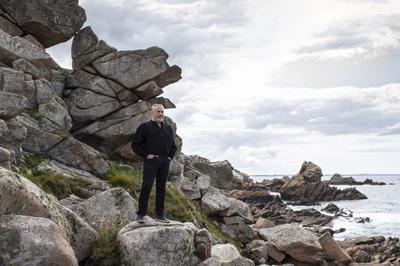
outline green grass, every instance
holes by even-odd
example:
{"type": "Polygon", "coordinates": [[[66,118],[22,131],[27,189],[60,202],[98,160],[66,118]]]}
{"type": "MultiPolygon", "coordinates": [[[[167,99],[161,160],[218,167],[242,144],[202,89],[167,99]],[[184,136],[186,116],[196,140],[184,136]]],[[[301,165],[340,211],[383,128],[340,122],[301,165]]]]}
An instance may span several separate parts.
{"type": "Polygon", "coordinates": [[[74,194],[82,198],[89,198],[93,194],[84,188],[92,183],[80,178],[69,178],[62,175],[45,172],[37,171],[36,168],[44,159],[42,156],[36,155],[26,156],[24,164],[19,168],[21,169],[20,173],[28,179],[34,183],[47,193],[54,195],[57,199],[61,199],[67,197],[72,194],[74,194]]]}
{"type": "Polygon", "coordinates": [[[91,255],[88,261],[85,265],[120,265],[120,255],[117,238],[118,233],[122,227],[117,227],[110,230],[105,231],[100,233],[98,237],[93,244],[92,249],[91,255]]]}
{"type": "Polygon", "coordinates": [[[134,198],[138,198],[139,193],[141,185],[141,178],[142,174],[140,170],[137,170],[130,166],[129,165],[121,164],[112,161],[108,161],[109,165],[110,163],[111,170],[107,173],[106,178],[110,183],[114,187],[122,187],[131,194],[134,198]]]}
{"type": "Polygon", "coordinates": [[[44,159],[42,156],[34,154],[35,155],[31,155],[24,158],[24,163],[22,167],[24,169],[28,169],[32,170],[38,166],[44,159]]]}

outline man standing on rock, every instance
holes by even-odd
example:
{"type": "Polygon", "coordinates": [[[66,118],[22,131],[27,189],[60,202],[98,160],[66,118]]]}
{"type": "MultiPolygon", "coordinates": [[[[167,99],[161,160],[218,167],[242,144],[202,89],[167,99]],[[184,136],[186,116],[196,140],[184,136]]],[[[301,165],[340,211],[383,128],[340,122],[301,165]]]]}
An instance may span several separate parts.
{"type": "Polygon", "coordinates": [[[132,144],[132,148],[135,153],[142,157],[143,161],[143,180],[139,198],[138,222],[144,223],[143,219],[147,212],[149,196],[155,179],[156,179],[156,220],[167,223],[169,222],[165,216],[164,209],[166,183],[169,169],[170,162],[176,153],[177,148],[174,140],[174,136],[171,127],[163,122],[164,116],[164,107],[160,104],[153,104],[151,110],[151,120],[143,123],[137,128],[132,144]]]}

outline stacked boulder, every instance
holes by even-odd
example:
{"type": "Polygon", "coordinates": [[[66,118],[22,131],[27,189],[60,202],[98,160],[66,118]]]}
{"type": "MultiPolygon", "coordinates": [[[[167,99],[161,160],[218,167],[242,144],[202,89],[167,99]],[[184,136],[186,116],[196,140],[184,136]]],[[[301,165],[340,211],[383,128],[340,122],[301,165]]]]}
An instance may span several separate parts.
{"type": "Polygon", "coordinates": [[[86,19],[85,10],[78,5],[78,1],[51,1],[50,5],[47,1],[25,1],[19,2],[11,0],[2,0],[0,4],[0,22],[1,28],[5,30],[10,36],[20,36],[29,41],[42,48],[46,48],[69,40],[82,26],[86,19]]]}
{"type": "Polygon", "coordinates": [[[281,264],[283,261],[292,263],[295,265],[304,265],[301,263],[307,263],[314,265],[325,262],[326,263],[335,261],[339,263],[349,263],[352,259],[333,239],[329,234],[325,234],[319,237],[312,232],[296,224],[283,224],[285,225],[274,226],[266,228],[261,228],[257,230],[260,240],[255,240],[246,245],[246,251],[251,259],[260,263],[264,263],[270,259],[281,264]]]}
{"type": "Polygon", "coordinates": [[[11,163],[16,164],[23,159],[23,151],[46,155],[65,164],[91,172],[98,175],[104,175],[109,169],[104,155],[72,137],[69,131],[72,127],[72,120],[65,103],[61,98],[65,77],[69,71],[62,69],[43,49],[70,39],[86,20],[84,9],[78,6],[77,1],[57,1],[48,6],[47,1],[26,1],[19,3],[12,1],[1,1],[0,6],[0,77],[0,100],[2,104],[0,108],[0,147],[9,150],[11,163]]]}
{"type": "Polygon", "coordinates": [[[206,175],[209,177],[211,186],[221,189],[225,190],[229,190],[243,187],[247,185],[252,182],[248,175],[237,170],[233,168],[229,161],[226,160],[222,161],[212,162],[208,159],[197,155],[184,156],[184,175],[189,181],[194,182],[198,181],[200,177],[206,175]]]}
{"type": "Polygon", "coordinates": [[[366,199],[366,196],[354,188],[349,188],[342,190],[330,186],[326,183],[321,181],[322,172],[320,167],[311,162],[304,162],[298,174],[294,176],[281,187],[279,191],[281,195],[282,199],[298,203],[299,204],[312,204],[319,201],[349,200],[362,199],[366,199]]]}
{"type": "MultiPolygon", "coordinates": [[[[97,37],[93,30],[88,26],[79,31],[75,36],[72,45],[72,55],[74,72],[67,76],[64,97],[74,124],[72,134],[77,138],[111,156],[128,159],[135,158],[130,147],[130,141],[138,126],[143,122],[149,120],[149,113],[152,103],[158,103],[163,104],[165,108],[175,108],[174,104],[167,99],[158,96],[163,93],[162,88],[181,79],[181,69],[177,66],[170,67],[167,62],[168,55],[162,48],[152,47],[144,50],[126,51],[118,51],[97,37]]],[[[168,117],[166,121],[176,132],[176,126],[168,117]]]]}

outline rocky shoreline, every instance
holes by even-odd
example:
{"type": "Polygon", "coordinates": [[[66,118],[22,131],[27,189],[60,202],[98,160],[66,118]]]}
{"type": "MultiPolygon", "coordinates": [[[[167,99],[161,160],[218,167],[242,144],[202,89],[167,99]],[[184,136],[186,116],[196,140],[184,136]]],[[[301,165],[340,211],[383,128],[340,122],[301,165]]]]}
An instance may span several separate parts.
{"type": "MultiPolygon", "coordinates": [[[[170,224],[162,224],[152,219],[150,214],[143,225],[136,222],[137,198],[140,187],[141,160],[130,148],[130,142],[139,124],[148,119],[151,103],[161,103],[166,108],[176,108],[170,100],[161,96],[165,87],[180,80],[182,71],[179,66],[167,64],[168,54],[158,47],[129,51],[119,51],[98,38],[90,26],[82,27],[86,19],[85,10],[79,6],[78,1],[17,1],[6,0],[0,2],[0,259],[0,265],[184,265],[400,265],[400,243],[398,237],[368,236],[336,242],[333,236],[346,229],[333,231],[331,227],[332,220],[338,217],[352,215],[332,205],[327,206],[324,213],[312,208],[294,211],[287,204],[315,205],[321,201],[360,200],[367,197],[355,189],[340,189],[330,185],[355,184],[353,179],[335,175],[329,182],[321,181],[322,169],[312,162],[304,162],[296,176],[255,183],[248,175],[237,170],[227,161],[213,162],[198,155],[186,155],[181,152],[183,141],[177,134],[177,126],[169,117],[165,120],[173,129],[178,152],[171,164],[166,200],[167,214],[171,219],[170,224]],[[72,69],[63,69],[46,53],[45,49],[72,38],[72,69]],[[278,191],[280,196],[269,193],[278,191]]],[[[366,179],[363,184],[384,185],[366,179]]]]}

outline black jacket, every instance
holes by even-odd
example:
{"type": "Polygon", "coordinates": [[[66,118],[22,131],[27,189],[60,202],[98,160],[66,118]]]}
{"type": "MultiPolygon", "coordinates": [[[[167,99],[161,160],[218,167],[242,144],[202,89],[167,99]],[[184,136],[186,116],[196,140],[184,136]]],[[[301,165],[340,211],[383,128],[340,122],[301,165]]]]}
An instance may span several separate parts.
{"type": "Polygon", "coordinates": [[[173,158],[175,154],[177,149],[174,138],[173,132],[170,126],[161,121],[161,127],[158,126],[156,122],[151,120],[143,123],[138,127],[134,135],[132,143],[132,148],[134,152],[145,160],[148,154],[160,155],[168,157],[173,158]]]}

